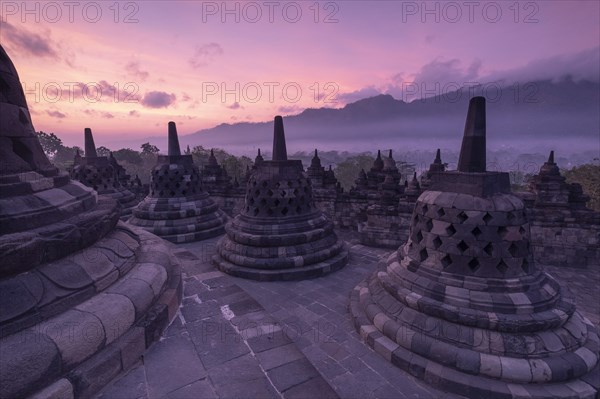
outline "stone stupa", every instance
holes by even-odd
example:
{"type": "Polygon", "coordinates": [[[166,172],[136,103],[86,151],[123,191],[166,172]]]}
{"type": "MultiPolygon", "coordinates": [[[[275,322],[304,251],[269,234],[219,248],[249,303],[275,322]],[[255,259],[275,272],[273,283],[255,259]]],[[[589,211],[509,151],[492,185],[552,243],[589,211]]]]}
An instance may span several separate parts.
{"type": "Polygon", "coordinates": [[[394,365],[442,390],[472,398],[595,398],[599,388],[598,367],[599,343],[597,331],[579,312],[557,282],[534,262],[530,248],[530,232],[523,202],[511,193],[508,173],[486,171],[486,143],[485,98],[471,98],[457,171],[432,172],[429,190],[421,194],[415,205],[409,240],[387,259],[387,270],[375,273],[352,291],[350,309],[357,329],[367,343],[394,365]]]}
{"type": "Polygon", "coordinates": [[[133,211],[133,215],[128,223],[140,227],[174,243],[181,243],[202,240],[222,234],[227,217],[210,196],[202,187],[199,171],[193,161],[192,155],[182,155],[180,149],[175,122],[168,122],[168,155],[159,155],[157,163],[151,174],[150,191],[148,195],[133,211]]]}
{"type": "Polygon", "coordinates": [[[0,48],[0,398],[26,397],[57,398],[90,397],[116,376],[131,367],[159,336],[173,318],[179,306],[182,288],[180,266],[171,252],[169,244],[145,231],[132,228],[119,221],[119,206],[115,200],[97,194],[93,189],[73,180],[53,166],[45,155],[35,133],[17,71],[1,45],[0,48]]]}
{"type": "Polygon", "coordinates": [[[284,132],[282,116],[276,116],[274,122],[273,159],[269,161],[264,160],[256,164],[247,184],[245,206],[239,215],[226,226],[227,234],[217,245],[217,254],[213,258],[215,265],[222,271],[240,277],[264,281],[301,279],[318,277],[342,268],[347,262],[348,252],[344,244],[334,233],[332,221],[314,205],[311,183],[300,160],[288,160],[284,132]]]}
{"type": "Polygon", "coordinates": [[[77,153],[70,175],[72,179],[76,180],[93,189],[99,194],[113,198],[121,205],[121,218],[125,220],[131,216],[132,209],[138,202],[136,195],[126,188],[119,179],[119,174],[114,164],[116,160],[103,156],[98,156],[97,153],[92,132],[90,128],[85,128],[84,133],[84,138],[85,152],[83,157],[77,153]]]}

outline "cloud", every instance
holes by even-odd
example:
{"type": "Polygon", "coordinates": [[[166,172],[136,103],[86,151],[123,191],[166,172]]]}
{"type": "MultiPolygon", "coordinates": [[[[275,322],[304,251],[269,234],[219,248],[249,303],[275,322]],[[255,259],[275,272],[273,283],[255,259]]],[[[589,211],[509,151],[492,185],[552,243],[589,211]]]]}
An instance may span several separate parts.
{"type": "Polygon", "coordinates": [[[563,79],[568,76],[572,77],[574,81],[587,80],[596,82],[600,81],[600,46],[574,53],[557,55],[542,59],[534,60],[521,67],[512,69],[507,71],[496,71],[487,76],[485,82],[505,80],[510,83],[517,82],[523,83],[538,80],[551,80],[555,81],[563,79]]]}
{"type": "Polygon", "coordinates": [[[445,61],[441,59],[437,58],[435,60],[423,66],[419,72],[414,77],[413,82],[420,84],[422,83],[433,84],[439,83],[442,86],[448,83],[457,83],[462,84],[478,78],[480,69],[482,64],[480,60],[474,60],[466,69],[462,67],[462,62],[458,59],[452,59],[445,61]]]}
{"type": "Polygon", "coordinates": [[[132,61],[127,64],[126,64],[125,68],[126,72],[133,76],[142,81],[145,81],[149,76],[149,72],[145,71],[140,68],[139,62],[135,61],[132,61]]]}
{"type": "Polygon", "coordinates": [[[352,92],[342,93],[338,94],[335,98],[336,101],[341,103],[346,104],[362,99],[375,96],[381,94],[381,90],[378,89],[373,86],[369,86],[352,92]]]}
{"type": "Polygon", "coordinates": [[[83,111],[86,115],[94,117],[100,116],[99,117],[107,119],[112,119],[115,117],[112,113],[101,111],[99,111],[87,109],[83,111]]]}
{"type": "Polygon", "coordinates": [[[58,54],[54,47],[55,47],[50,38],[50,33],[46,32],[44,36],[37,33],[33,33],[26,30],[18,28],[6,22],[0,22],[0,32],[2,32],[2,37],[5,42],[9,44],[11,51],[25,55],[44,58],[50,58],[59,59],[58,54]]]}
{"type": "Polygon", "coordinates": [[[183,102],[187,102],[192,100],[192,97],[187,93],[183,92],[182,94],[181,101],[183,102]]]}
{"type": "Polygon", "coordinates": [[[157,91],[153,91],[145,94],[140,103],[145,107],[150,108],[165,108],[175,103],[176,99],[175,94],[171,94],[164,92],[157,91]]]}
{"type": "Polygon", "coordinates": [[[287,114],[295,114],[299,113],[303,111],[303,108],[293,105],[289,106],[282,106],[278,107],[277,111],[280,113],[287,114]]]}
{"type": "Polygon", "coordinates": [[[51,117],[55,118],[62,119],[66,118],[67,115],[58,111],[48,111],[47,109],[46,113],[51,117]]]}
{"type": "Polygon", "coordinates": [[[235,102],[231,105],[227,106],[227,108],[234,110],[241,109],[245,108],[243,107],[238,103],[240,102],[235,102]]]}
{"type": "Polygon", "coordinates": [[[134,110],[130,110],[132,111],[129,111],[129,116],[134,117],[140,117],[141,115],[138,111],[134,110]]]}
{"type": "Polygon", "coordinates": [[[190,58],[189,62],[193,68],[199,68],[207,65],[213,61],[215,57],[223,54],[223,50],[221,46],[217,43],[212,42],[201,46],[197,46],[192,57],[190,58]]]}
{"type": "Polygon", "coordinates": [[[79,83],[71,84],[70,82],[51,86],[46,90],[46,94],[52,98],[60,98],[60,101],[82,100],[91,103],[108,102],[131,103],[136,103],[140,101],[140,96],[136,93],[139,89],[138,85],[134,83],[130,83],[122,85],[113,85],[104,79],[97,82],[79,83]]]}

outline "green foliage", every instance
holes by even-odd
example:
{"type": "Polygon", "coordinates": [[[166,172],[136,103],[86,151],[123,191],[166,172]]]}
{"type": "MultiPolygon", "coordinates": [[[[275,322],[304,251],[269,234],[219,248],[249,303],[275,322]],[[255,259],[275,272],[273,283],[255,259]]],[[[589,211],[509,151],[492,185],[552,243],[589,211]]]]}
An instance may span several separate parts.
{"type": "Polygon", "coordinates": [[[249,157],[245,156],[237,157],[229,154],[226,158],[224,158],[221,164],[227,172],[229,176],[233,179],[238,179],[239,182],[246,173],[246,166],[250,167],[252,165],[252,161],[249,157]]]}
{"type": "Polygon", "coordinates": [[[83,150],[79,147],[75,146],[76,147],[66,147],[61,145],[56,152],[52,160],[53,164],[60,169],[67,171],[73,164],[74,158],[77,151],[83,154],[83,150]]]}
{"type": "Polygon", "coordinates": [[[585,164],[562,172],[568,183],[577,183],[581,184],[584,193],[590,196],[590,200],[587,204],[588,207],[597,211],[600,211],[600,165],[596,164],[585,164]]]}
{"type": "Polygon", "coordinates": [[[149,155],[155,155],[159,153],[159,149],[157,146],[153,145],[148,142],[141,144],[142,154],[149,155]]]}
{"type": "Polygon", "coordinates": [[[140,152],[133,150],[129,148],[124,149],[126,148],[115,151],[113,151],[113,155],[116,160],[120,162],[127,162],[131,164],[137,165],[141,165],[144,161],[140,153],[140,152]]]}
{"type": "Polygon", "coordinates": [[[358,178],[359,173],[361,169],[368,171],[373,164],[375,158],[365,153],[357,156],[352,156],[337,164],[334,170],[336,176],[344,190],[349,190],[354,185],[354,181],[358,178]]]}
{"type": "MultiPolygon", "coordinates": [[[[219,148],[214,148],[213,151],[214,155],[218,162],[226,171],[229,176],[233,179],[237,178],[238,182],[246,173],[246,166],[252,166],[252,160],[246,156],[237,157],[219,148]]],[[[202,169],[208,162],[210,155],[210,150],[200,145],[193,147],[190,152],[193,157],[195,163],[202,169]]]]}
{"type": "Polygon", "coordinates": [[[109,156],[111,151],[106,147],[105,146],[101,146],[96,149],[97,153],[97,155],[103,157],[107,157],[109,156]]]}
{"type": "Polygon", "coordinates": [[[42,131],[36,132],[36,133],[41,145],[44,152],[49,158],[53,158],[58,151],[63,147],[62,140],[53,133],[46,133],[42,131]]]}

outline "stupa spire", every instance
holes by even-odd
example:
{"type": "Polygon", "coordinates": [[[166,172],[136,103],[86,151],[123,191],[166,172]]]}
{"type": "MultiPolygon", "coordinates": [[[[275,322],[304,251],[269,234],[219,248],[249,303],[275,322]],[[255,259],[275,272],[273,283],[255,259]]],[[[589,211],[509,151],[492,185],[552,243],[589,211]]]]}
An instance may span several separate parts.
{"type": "Polygon", "coordinates": [[[175,122],[171,121],[168,124],[168,156],[177,156],[181,155],[180,147],[178,137],[176,126],[175,122]]]}
{"type": "Polygon", "coordinates": [[[281,116],[276,116],[274,119],[274,129],[273,148],[272,161],[283,161],[287,160],[287,154],[285,138],[283,120],[281,116]]]}
{"type": "Polygon", "coordinates": [[[484,173],[486,170],[486,103],[484,97],[473,97],[470,101],[465,126],[461,150],[458,165],[458,172],[484,173]]]}
{"type": "Polygon", "coordinates": [[[85,157],[88,158],[93,157],[97,157],[97,154],[93,136],[90,128],[85,128],[84,133],[84,139],[85,145],[84,143],[85,151],[85,157]]]}

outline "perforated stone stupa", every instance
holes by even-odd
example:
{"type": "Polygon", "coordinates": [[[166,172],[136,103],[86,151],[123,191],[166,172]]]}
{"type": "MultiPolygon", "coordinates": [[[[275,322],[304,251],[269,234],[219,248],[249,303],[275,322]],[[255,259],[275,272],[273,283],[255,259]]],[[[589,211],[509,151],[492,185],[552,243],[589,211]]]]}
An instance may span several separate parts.
{"type": "Polygon", "coordinates": [[[151,174],[150,193],[133,211],[133,217],[129,220],[130,224],[141,227],[163,238],[175,243],[181,243],[202,240],[222,234],[227,217],[210,196],[202,187],[199,170],[194,164],[192,155],[182,155],[180,149],[175,122],[168,122],[168,155],[159,155],[157,163],[151,174]]]}
{"type": "Polygon", "coordinates": [[[70,174],[72,179],[77,180],[85,185],[94,189],[98,194],[107,196],[116,200],[121,206],[121,215],[122,219],[129,219],[133,208],[138,202],[135,194],[123,186],[119,178],[119,171],[115,167],[116,160],[113,158],[97,156],[97,153],[92,132],[90,128],[85,128],[84,135],[85,152],[83,157],[78,154],[75,157],[73,167],[70,174]]]}
{"type": "Polygon", "coordinates": [[[4,49],[0,48],[0,398],[30,397],[51,398],[90,397],[105,384],[136,362],[151,343],[157,339],[175,315],[181,299],[181,279],[180,266],[167,243],[157,237],[119,222],[119,210],[117,202],[109,197],[99,196],[93,189],[73,180],[53,166],[46,157],[36,136],[17,72],[4,49]]]}
{"type": "Polygon", "coordinates": [[[393,364],[443,390],[473,398],[595,398],[599,388],[598,367],[599,343],[597,331],[578,311],[557,282],[534,263],[530,249],[530,234],[523,201],[511,194],[508,173],[486,171],[485,142],[485,98],[475,97],[470,102],[460,158],[457,171],[440,171],[431,175],[431,188],[420,195],[414,209],[409,241],[389,257],[385,271],[375,273],[352,291],[350,308],[356,327],[366,342],[393,364]]]}
{"type": "Polygon", "coordinates": [[[269,161],[264,160],[256,164],[247,184],[245,206],[240,214],[226,226],[227,234],[217,245],[217,253],[212,260],[220,270],[241,277],[259,280],[291,280],[317,277],[341,268],[347,263],[348,253],[343,243],[333,231],[333,223],[314,205],[310,180],[304,171],[300,160],[288,160],[282,118],[277,116],[274,122],[273,159],[269,161]]]}

